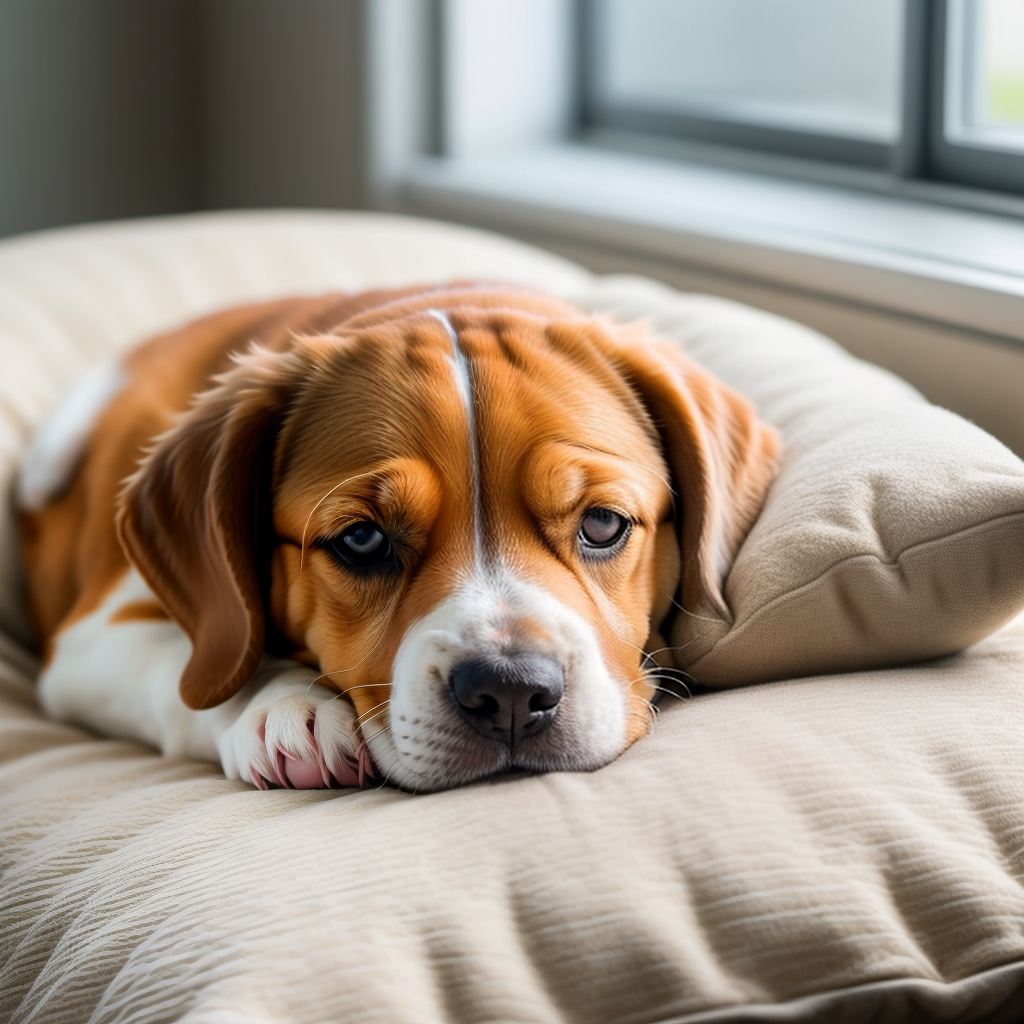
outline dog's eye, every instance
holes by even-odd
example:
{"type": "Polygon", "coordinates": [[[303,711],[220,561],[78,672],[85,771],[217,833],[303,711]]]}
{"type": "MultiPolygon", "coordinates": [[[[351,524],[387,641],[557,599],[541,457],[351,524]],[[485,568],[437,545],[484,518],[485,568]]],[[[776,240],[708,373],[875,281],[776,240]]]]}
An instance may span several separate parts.
{"type": "Polygon", "coordinates": [[[632,524],[625,517],[610,509],[601,507],[588,510],[582,519],[579,530],[579,540],[585,552],[607,552],[618,545],[627,536],[632,524]]]}
{"type": "Polygon", "coordinates": [[[342,533],[330,542],[330,547],[339,558],[350,565],[360,567],[374,566],[389,558],[392,553],[392,546],[387,536],[377,524],[369,521],[361,521],[350,526],[342,533]]]}

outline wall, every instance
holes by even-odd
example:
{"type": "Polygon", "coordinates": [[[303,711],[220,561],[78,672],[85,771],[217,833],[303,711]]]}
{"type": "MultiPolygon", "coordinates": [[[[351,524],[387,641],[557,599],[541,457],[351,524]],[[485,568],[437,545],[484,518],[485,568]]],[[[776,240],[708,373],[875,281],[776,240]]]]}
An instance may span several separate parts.
{"type": "Polygon", "coordinates": [[[203,153],[202,200],[207,207],[243,206],[358,206],[364,203],[363,44],[363,5],[356,0],[204,0],[202,33],[203,77],[201,123],[203,153]]]}
{"type": "Polygon", "coordinates": [[[198,139],[196,129],[196,37],[198,2],[189,0],[0,0],[0,235],[68,223],[195,208],[199,198],[198,139]]]}
{"type": "Polygon", "coordinates": [[[0,0],[0,235],[86,221],[228,206],[359,206],[364,200],[363,2],[359,0],[0,0]]]}

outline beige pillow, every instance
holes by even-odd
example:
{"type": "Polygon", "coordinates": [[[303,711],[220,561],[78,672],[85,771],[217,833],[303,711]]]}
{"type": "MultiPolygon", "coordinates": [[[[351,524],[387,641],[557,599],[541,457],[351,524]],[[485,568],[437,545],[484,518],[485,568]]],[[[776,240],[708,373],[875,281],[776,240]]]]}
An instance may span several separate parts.
{"type": "Polygon", "coordinates": [[[724,686],[918,661],[963,649],[990,633],[1024,605],[1024,463],[992,436],[952,413],[932,405],[901,379],[850,356],[835,343],[793,322],[723,300],[680,293],[644,278],[605,278],[569,297],[586,308],[628,320],[647,319],[659,333],[679,341],[693,358],[755,401],[762,416],[782,430],[785,446],[783,464],[762,513],[736,557],[724,589],[734,620],[677,618],[670,631],[678,665],[704,684],[724,686]]]}
{"type": "Polygon", "coordinates": [[[13,1024],[325,1024],[840,1024],[929,1022],[1019,1024],[1024,1003],[1024,746],[1024,619],[968,652],[936,664],[744,688],[666,707],[655,732],[601,771],[507,779],[419,797],[394,790],[258,792],[206,763],[162,758],[131,743],[102,741],[39,716],[16,652],[0,649],[0,1019],[13,1024]]]}

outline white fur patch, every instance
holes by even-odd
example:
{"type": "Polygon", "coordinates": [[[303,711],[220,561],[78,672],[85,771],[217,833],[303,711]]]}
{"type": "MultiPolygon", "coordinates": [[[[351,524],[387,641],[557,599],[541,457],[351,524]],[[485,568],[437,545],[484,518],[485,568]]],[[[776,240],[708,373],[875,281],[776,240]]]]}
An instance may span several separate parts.
{"type": "Polygon", "coordinates": [[[473,503],[474,556],[476,566],[482,565],[483,551],[481,511],[482,500],[481,486],[481,473],[478,434],[474,407],[472,374],[469,362],[459,343],[458,336],[445,312],[437,309],[430,309],[426,312],[443,325],[452,343],[452,365],[456,386],[465,410],[469,440],[471,464],[470,468],[473,503]]]}
{"type": "Polygon", "coordinates": [[[366,722],[362,730],[379,771],[395,783],[416,790],[435,790],[511,769],[535,771],[593,769],[606,763],[623,751],[628,721],[627,694],[604,665],[597,636],[586,621],[542,589],[499,568],[473,578],[410,629],[402,641],[393,664],[389,722],[366,722]],[[451,696],[449,680],[453,667],[463,660],[505,650],[516,618],[541,624],[551,639],[537,645],[537,650],[557,661],[564,669],[565,693],[550,727],[514,751],[478,736],[460,720],[451,696]]]}
{"type": "Polygon", "coordinates": [[[186,707],[179,695],[180,677],[192,654],[192,644],[182,629],[172,620],[144,620],[110,621],[126,605],[155,598],[137,571],[131,568],[96,610],[57,635],[53,657],[39,679],[39,701],[51,717],[80,724],[106,735],[144,742],[171,756],[191,757],[221,764],[227,776],[263,786],[265,781],[305,788],[322,786],[333,776],[344,785],[358,784],[368,765],[362,764],[354,709],[348,701],[316,683],[316,672],[293,661],[264,657],[255,675],[238,694],[220,706],[199,712],[186,707]]]}
{"type": "Polygon", "coordinates": [[[29,444],[16,485],[16,499],[19,507],[27,511],[39,511],[60,495],[68,486],[81,460],[96,422],[111,400],[125,385],[128,377],[119,361],[107,360],[95,366],[87,372],[66,397],[56,411],[36,432],[29,444]]]}
{"type": "Polygon", "coordinates": [[[191,656],[193,646],[184,631],[172,620],[138,620],[114,624],[109,620],[126,605],[155,597],[140,575],[132,568],[95,610],[57,635],[52,659],[39,678],[39,702],[51,717],[87,726],[106,735],[145,742],[169,754],[217,759],[211,736],[195,736],[188,717],[195,714],[183,704],[177,691],[181,675],[191,656]]]}

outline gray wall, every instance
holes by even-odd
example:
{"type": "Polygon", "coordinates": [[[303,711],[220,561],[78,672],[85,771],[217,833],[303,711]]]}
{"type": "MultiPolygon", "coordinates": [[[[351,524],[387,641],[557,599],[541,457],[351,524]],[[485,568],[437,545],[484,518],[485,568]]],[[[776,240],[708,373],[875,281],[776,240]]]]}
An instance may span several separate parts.
{"type": "Polygon", "coordinates": [[[0,0],[0,235],[84,221],[230,206],[360,206],[364,201],[363,0],[0,0]]]}
{"type": "Polygon", "coordinates": [[[187,0],[0,0],[0,235],[82,220],[189,209],[198,201],[196,150],[195,36],[197,3],[187,0]]]}
{"type": "Polygon", "coordinates": [[[364,202],[362,88],[364,50],[362,4],[348,0],[205,0],[203,16],[204,81],[202,115],[203,165],[203,202],[210,206],[356,206],[364,202]]]}

